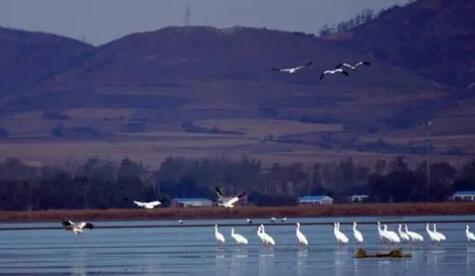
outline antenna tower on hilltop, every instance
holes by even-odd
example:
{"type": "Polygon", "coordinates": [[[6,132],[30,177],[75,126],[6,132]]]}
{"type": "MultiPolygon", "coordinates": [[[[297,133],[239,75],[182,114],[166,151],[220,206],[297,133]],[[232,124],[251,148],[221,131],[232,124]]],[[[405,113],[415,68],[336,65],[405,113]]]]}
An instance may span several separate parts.
{"type": "Polygon", "coordinates": [[[190,25],[191,11],[188,5],[186,5],[185,10],[184,26],[187,27],[190,25]]]}

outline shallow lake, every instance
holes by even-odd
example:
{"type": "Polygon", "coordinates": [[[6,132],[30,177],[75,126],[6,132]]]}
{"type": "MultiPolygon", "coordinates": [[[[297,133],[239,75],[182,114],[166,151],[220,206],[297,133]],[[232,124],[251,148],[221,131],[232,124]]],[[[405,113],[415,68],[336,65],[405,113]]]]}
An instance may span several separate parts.
{"type": "Polygon", "coordinates": [[[272,223],[268,220],[256,219],[253,224],[266,223],[266,231],[276,239],[276,247],[263,247],[256,235],[256,225],[248,225],[245,220],[203,220],[185,221],[181,226],[175,221],[132,221],[94,222],[97,228],[78,236],[60,229],[60,223],[42,223],[0,224],[0,274],[48,275],[61,274],[83,275],[100,274],[200,275],[273,275],[429,275],[475,275],[475,243],[469,245],[465,239],[465,221],[470,221],[475,231],[475,216],[441,216],[437,217],[395,217],[377,218],[373,217],[343,218],[289,218],[284,224],[279,221],[272,223]],[[355,248],[350,222],[354,220],[363,223],[357,226],[365,238],[364,248],[371,252],[387,251],[391,246],[378,243],[376,219],[388,222],[389,229],[396,230],[397,225],[393,222],[403,221],[408,223],[410,229],[419,232],[426,240],[422,243],[401,245],[405,252],[413,256],[408,259],[353,259],[355,248]],[[440,244],[431,244],[425,231],[424,221],[438,221],[437,228],[447,236],[447,241],[440,244]],[[343,246],[336,244],[331,223],[337,220],[342,222],[341,229],[350,239],[350,243],[343,246]],[[302,225],[302,229],[310,243],[308,249],[298,246],[295,235],[295,224],[298,220],[302,225]],[[237,246],[230,236],[231,225],[249,240],[249,246],[237,246]],[[218,245],[214,238],[213,223],[218,223],[227,240],[224,245],[218,245]]]}

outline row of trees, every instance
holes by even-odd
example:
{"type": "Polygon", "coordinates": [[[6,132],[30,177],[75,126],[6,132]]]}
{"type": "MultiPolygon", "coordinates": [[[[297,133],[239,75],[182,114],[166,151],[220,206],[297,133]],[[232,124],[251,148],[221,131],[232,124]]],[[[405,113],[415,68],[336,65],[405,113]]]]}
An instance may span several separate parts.
{"type": "MultiPolygon", "coordinates": [[[[401,8],[401,6],[397,5],[393,5],[393,6],[383,9],[378,12],[374,12],[373,10],[369,9],[364,9],[353,18],[350,19],[331,26],[327,24],[321,27],[320,32],[319,30],[320,35],[326,35],[334,33],[341,33],[349,31],[357,27],[373,20],[379,17],[390,13],[401,8]]],[[[416,2],[418,0],[408,0],[406,5],[416,2]]]]}
{"type": "Polygon", "coordinates": [[[346,21],[343,21],[334,26],[330,26],[326,24],[320,29],[320,35],[327,35],[333,33],[342,33],[350,30],[356,27],[364,24],[374,19],[374,11],[370,9],[365,9],[359,13],[353,18],[350,19],[346,21]]]}
{"type": "Polygon", "coordinates": [[[475,159],[458,169],[445,162],[430,164],[430,181],[427,180],[427,164],[421,163],[412,169],[401,157],[390,162],[378,161],[372,168],[354,163],[351,158],[337,162],[317,163],[306,165],[298,163],[287,165],[276,164],[264,169],[259,161],[244,156],[239,160],[220,158],[189,159],[169,157],[162,164],[158,170],[153,170],[127,158],[118,163],[96,159],[89,159],[83,164],[73,167],[39,166],[35,164],[25,164],[15,159],[8,159],[0,165],[0,208],[10,210],[97,208],[116,208],[131,207],[130,202],[125,201],[124,197],[145,200],[161,199],[167,205],[172,197],[206,197],[215,200],[214,189],[217,184],[230,194],[246,191],[249,195],[249,203],[259,205],[286,205],[295,204],[298,196],[309,194],[328,194],[338,200],[343,200],[350,194],[369,194],[374,201],[385,202],[430,201],[444,201],[456,190],[475,190],[475,159]]]}

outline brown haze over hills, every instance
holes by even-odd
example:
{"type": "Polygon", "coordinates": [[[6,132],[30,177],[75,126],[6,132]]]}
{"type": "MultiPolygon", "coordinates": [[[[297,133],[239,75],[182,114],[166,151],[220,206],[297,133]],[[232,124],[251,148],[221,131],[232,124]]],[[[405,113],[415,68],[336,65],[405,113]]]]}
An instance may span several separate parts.
{"type": "Polygon", "coordinates": [[[9,135],[0,140],[0,155],[20,158],[31,161],[63,163],[95,156],[115,160],[128,156],[155,166],[169,155],[193,157],[220,156],[238,157],[246,153],[265,162],[307,162],[333,160],[350,157],[359,161],[372,163],[377,159],[405,155],[411,160],[421,160],[425,152],[425,121],[432,120],[433,159],[459,162],[473,157],[475,132],[475,98],[469,84],[475,81],[473,58],[474,52],[473,1],[422,0],[402,8],[393,10],[351,32],[320,37],[296,33],[249,28],[171,27],[152,32],[133,34],[96,48],[68,39],[50,35],[0,29],[0,39],[9,42],[0,44],[0,70],[8,73],[0,78],[2,116],[0,125],[9,135]],[[355,62],[367,58],[373,66],[351,73],[350,77],[334,76],[322,81],[317,80],[321,71],[343,61],[355,62]],[[305,63],[309,60],[314,62],[312,68],[294,76],[271,72],[272,67],[305,63]]]}

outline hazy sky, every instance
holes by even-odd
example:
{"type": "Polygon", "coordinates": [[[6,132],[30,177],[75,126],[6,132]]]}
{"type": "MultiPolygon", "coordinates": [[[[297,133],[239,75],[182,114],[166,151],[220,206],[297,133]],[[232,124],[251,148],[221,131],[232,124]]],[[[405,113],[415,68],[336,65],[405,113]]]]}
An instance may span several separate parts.
{"type": "Polygon", "coordinates": [[[404,4],[408,0],[0,0],[0,25],[14,28],[44,31],[80,39],[84,37],[87,42],[99,45],[133,32],[154,30],[167,26],[184,24],[186,4],[191,8],[191,25],[206,25],[219,27],[242,26],[251,26],[311,33],[317,33],[323,24],[333,24],[352,17],[358,12],[366,8],[371,8],[377,11],[394,4],[404,4]]]}

